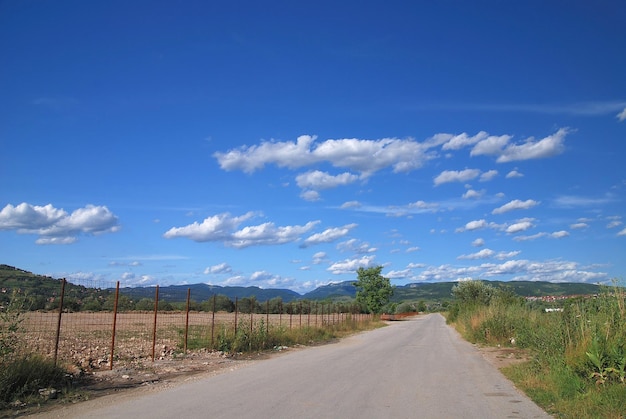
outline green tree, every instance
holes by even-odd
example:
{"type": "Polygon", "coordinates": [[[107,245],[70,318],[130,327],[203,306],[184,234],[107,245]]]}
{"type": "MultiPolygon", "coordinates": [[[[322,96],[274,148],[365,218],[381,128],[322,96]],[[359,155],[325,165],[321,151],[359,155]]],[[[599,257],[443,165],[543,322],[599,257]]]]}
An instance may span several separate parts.
{"type": "Polygon", "coordinates": [[[381,273],[383,266],[376,266],[378,267],[362,268],[357,269],[357,276],[358,280],[353,285],[357,288],[356,299],[359,304],[366,308],[367,311],[378,314],[382,312],[383,307],[388,303],[393,293],[393,288],[390,282],[389,278],[385,278],[381,273]]]}

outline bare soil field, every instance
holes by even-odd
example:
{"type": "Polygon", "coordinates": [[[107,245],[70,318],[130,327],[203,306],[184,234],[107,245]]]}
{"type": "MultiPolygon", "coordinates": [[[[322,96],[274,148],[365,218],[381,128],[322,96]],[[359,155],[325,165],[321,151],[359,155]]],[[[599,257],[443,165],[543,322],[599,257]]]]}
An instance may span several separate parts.
{"type": "MultiPolygon", "coordinates": [[[[235,322],[241,327],[273,327],[294,328],[334,323],[345,320],[347,314],[306,315],[250,314],[238,313],[237,319],[233,313],[190,312],[188,318],[185,312],[159,312],[155,320],[154,312],[134,312],[118,313],[114,320],[112,312],[86,313],[62,313],[57,358],[61,363],[69,364],[74,372],[90,372],[95,370],[110,369],[111,351],[113,347],[114,367],[133,367],[148,360],[152,361],[154,351],[154,360],[167,360],[182,352],[186,329],[188,342],[193,342],[194,346],[207,349],[216,348],[216,340],[220,331],[234,332],[235,322]],[[113,328],[115,320],[115,335],[113,340],[113,328]]],[[[21,327],[23,334],[23,341],[27,350],[48,357],[54,357],[58,317],[58,313],[46,312],[25,313],[21,327]]]]}

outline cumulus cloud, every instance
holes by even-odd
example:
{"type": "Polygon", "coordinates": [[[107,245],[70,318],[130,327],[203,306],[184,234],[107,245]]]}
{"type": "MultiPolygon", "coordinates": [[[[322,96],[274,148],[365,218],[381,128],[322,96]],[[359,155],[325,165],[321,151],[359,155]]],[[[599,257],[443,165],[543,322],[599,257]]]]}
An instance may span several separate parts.
{"type": "Polygon", "coordinates": [[[524,209],[529,209],[539,204],[539,202],[530,199],[523,201],[517,199],[507,203],[500,207],[493,210],[491,214],[500,214],[515,210],[524,209]]]}
{"type": "Polygon", "coordinates": [[[507,173],[506,177],[507,179],[514,178],[519,178],[524,176],[522,173],[517,170],[513,170],[508,173],[507,173]]]}
{"type": "Polygon", "coordinates": [[[479,180],[481,181],[479,182],[485,182],[489,181],[493,179],[498,175],[498,171],[496,170],[489,170],[489,171],[482,173],[479,180]]]}
{"type": "Polygon", "coordinates": [[[464,133],[458,135],[452,136],[442,145],[442,150],[457,150],[467,146],[473,145],[480,141],[486,140],[489,136],[486,132],[482,131],[474,136],[469,136],[468,134],[464,133]]]}
{"type": "Polygon", "coordinates": [[[232,231],[245,221],[255,216],[255,212],[249,212],[241,216],[233,217],[228,213],[219,214],[208,217],[200,223],[196,222],[183,227],[174,227],[164,233],[164,237],[170,239],[180,237],[188,238],[194,241],[199,242],[216,241],[229,240],[232,235],[232,231]]]}
{"type": "Polygon", "coordinates": [[[347,172],[334,176],[322,171],[317,170],[311,171],[301,174],[296,177],[296,181],[299,187],[303,189],[311,189],[316,190],[327,189],[350,184],[358,180],[358,176],[347,172]]]}
{"type": "Polygon", "coordinates": [[[617,233],[617,236],[626,236],[626,228],[623,229],[617,233]]]}
{"type": "Polygon", "coordinates": [[[231,273],[232,269],[230,265],[226,263],[219,263],[221,264],[214,265],[206,268],[204,272],[204,274],[220,274],[231,273]]]}
{"type": "Polygon", "coordinates": [[[354,273],[357,269],[361,267],[366,268],[371,266],[375,258],[375,255],[369,255],[367,256],[363,256],[360,258],[352,259],[348,259],[338,262],[333,263],[327,270],[334,274],[343,274],[354,273]]]}
{"type": "Polygon", "coordinates": [[[472,246],[477,247],[481,247],[485,245],[485,240],[481,238],[477,238],[472,242],[472,246]]]}
{"type": "Polygon", "coordinates": [[[538,140],[531,137],[518,144],[510,143],[511,137],[503,136],[493,140],[486,139],[476,144],[470,153],[472,156],[485,155],[490,155],[497,156],[496,161],[499,163],[551,157],[559,154],[564,151],[564,145],[565,137],[572,131],[567,128],[561,128],[557,132],[542,139],[538,140]]]}
{"type": "Polygon", "coordinates": [[[33,234],[38,235],[37,244],[69,244],[77,241],[79,235],[83,234],[96,235],[104,233],[119,231],[120,227],[117,217],[105,206],[88,205],[68,213],[64,210],[55,208],[50,204],[43,206],[38,206],[24,203],[14,206],[8,203],[0,212],[0,230],[14,230],[19,234],[33,234]]]}
{"type": "Polygon", "coordinates": [[[438,186],[445,183],[456,182],[466,182],[473,179],[477,178],[482,172],[478,169],[467,169],[460,171],[450,171],[448,170],[444,171],[434,178],[434,185],[438,186]]]}
{"type": "Polygon", "coordinates": [[[358,208],[362,206],[362,204],[358,201],[348,201],[344,203],[343,203],[340,208],[343,209],[354,208],[358,208]]]}
{"type": "Polygon", "coordinates": [[[349,224],[342,227],[330,228],[320,233],[313,234],[305,240],[301,247],[306,247],[322,243],[329,243],[337,240],[347,235],[351,230],[358,225],[353,223],[354,224],[349,224]]]}
{"type": "Polygon", "coordinates": [[[376,252],[378,248],[372,247],[368,242],[362,242],[356,239],[352,239],[342,242],[337,245],[337,249],[343,252],[351,252],[359,254],[363,254],[376,252]]]}
{"type": "Polygon", "coordinates": [[[485,248],[476,253],[458,256],[457,259],[468,259],[472,260],[479,259],[484,259],[491,258],[495,253],[496,252],[490,249],[486,248],[485,248]]]}
{"type": "Polygon", "coordinates": [[[471,189],[469,189],[464,193],[462,197],[465,199],[478,199],[482,197],[486,192],[485,190],[478,191],[471,189]]]}
{"type": "Polygon", "coordinates": [[[213,154],[223,170],[241,170],[248,173],[261,169],[268,164],[294,169],[323,162],[327,162],[336,167],[347,168],[367,175],[387,167],[392,167],[395,172],[407,172],[421,167],[428,158],[426,150],[439,144],[432,142],[420,143],[412,139],[387,138],[378,140],[346,139],[331,139],[316,143],[317,136],[304,135],[297,138],[296,142],[288,141],[264,141],[259,145],[245,146],[225,152],[217,152],[213,154]]]}
{"type": "Polygon", "coordinates": [[[505,232],[508,234],[514,234],[525,231],[529,229],[534,227],[533,223],[534,219],[530,218],[527,218],[520,220],[513,224],[512,224],[505,228],[505,232]]]}
{"type": "Polygon", "coordinates": [[[586,223],[582,222],[579,223],[575,223],[570,225],[570,228],[573,229],[584,229],[590,226],[586,223]]]}
{"type": "Polygon", "coordinates": [[[169,239],[176,238],[187,238],[197,242],[210,242],[221,241],[227,246],[238,248],[260,245],[274,245],[292,242],[299,240],[303,234],[307,233],[317,225],[320,221],[311,221],[304,225],[284,226],[277,226],[271,222],[264,223],[259,225],[247,226],[237,230],[242,223],[254,217],[255,213],[249,212],[241,216],[233,217],[228,212],[208,217],[201,223],[195,222],[189,225],[181,227],[174,227],[164,233],[164,237],[169,239]]]}
{"type": "Polygon", "coordinates": [[[474,220],[469,222],[463,227],[457,229],[456,231],[459,232],[468,231],[472,231],[485,228],[489,225],[486,220],[482,219],[480,220],[474,220]]]}
{"type": "Polygon", "coordinates": [[[317,252],[313,255],[312,260],[313,258],[313,264],[320,264],[326,261],[327,259],[327,254],[324,252],[317,252]]]}
{"type": "Polygon", "coordinates": [[[620,122],[626,120],[626,108],[624,108],[621,112],[616,115],[617,118],[620,122]]]}

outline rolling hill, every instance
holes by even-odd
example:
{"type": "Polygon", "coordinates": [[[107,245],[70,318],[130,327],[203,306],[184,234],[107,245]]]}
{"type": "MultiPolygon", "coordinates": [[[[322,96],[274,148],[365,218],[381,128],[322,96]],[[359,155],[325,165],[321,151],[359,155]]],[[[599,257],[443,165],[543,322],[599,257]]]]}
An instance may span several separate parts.
{"type": "MultiPolygon", "coordinates": [[[[236,298],[254,298],[260,302],[280,297],[284,302],[299,300],[349,300],[355,297],[356,291],[351,280],[320,287],[303,295],[288,289],[263,289],[256,287],[223,287],[214,285],[202,284],[164,286],[159,288],[159,299],[171,302],[185,301],[189,289],[192,300],[200,302],[210,299],[214,295],[223,295],[232,300],[236,298]]],[[[9,298],[11,290],[18,289],[31,296],[38,298],[41,304],[59,295],[61,280],[36,274],[7,265],[0,265],[0,303],[9,298]]],[[[488,281],[496,287],[507,287],[520,296],[543,296],[584,295],[597,294],[601,289],[599,285],[580,283],[559,283],[520,281],[488,281]]],[[[451,299],[452,288],[457,282],[442,282],[440,283],[415,283],[395,287],[392,302],[413,301],[438,301],[451,299]]],[[[68,283],[66,289],[66,296],[72,301],[83,301],[89,299],[98,299],[103,300],[110,297],[114,290],[89,288],[68,283]]],[[[134,288],[121,288],[120,293],[132,299],[154,298],[155,287],[136,287],[134,288]]]]}

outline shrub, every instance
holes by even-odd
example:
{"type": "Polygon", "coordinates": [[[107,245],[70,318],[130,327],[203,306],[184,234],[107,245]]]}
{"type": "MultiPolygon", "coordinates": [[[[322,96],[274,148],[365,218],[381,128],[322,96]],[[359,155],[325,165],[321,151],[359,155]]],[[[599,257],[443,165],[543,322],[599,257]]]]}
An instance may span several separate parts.
{"type": "Polygon", "coordinates": [[[13,401],[26,397],[38,395],[40,389],[45,388],[66,389],[71,383],[70,379],[63,368],[55,366],[54,362],[39,356],[30,356],[18,357],[2,367],[0,371],[0,403],[4,409],[13,401]]]}

